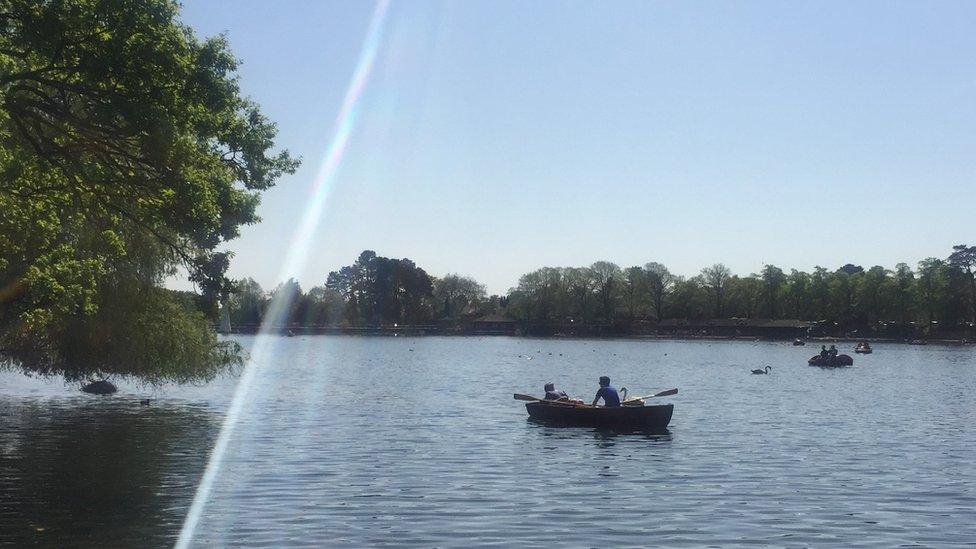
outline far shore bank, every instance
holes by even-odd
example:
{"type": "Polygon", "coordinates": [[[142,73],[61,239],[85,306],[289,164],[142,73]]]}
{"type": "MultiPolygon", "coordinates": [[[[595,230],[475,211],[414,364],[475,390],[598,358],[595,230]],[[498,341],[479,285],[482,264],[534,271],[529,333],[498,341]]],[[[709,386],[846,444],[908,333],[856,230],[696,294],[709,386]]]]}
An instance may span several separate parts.
{"type": "MultiPolygon", "coordinates": [[[[911,339],[873,336],[825,336],[787,337],[744,335],[647,334],[605,333],[579,333],[571,334],[563,333],[547,334],[516,332],[481,331],[448,329],[431,326],[389,327],[278,327],[274,330],[284,336],[331,335],[382,337],[407,337],[446,336],[469,337],[500,336],[530,339],[559,340],[574,340],[597,339],[605,340],[704,341],[755,341],[791,344],[798,339],[809,345],[867,342],[874,343],[916,345],[968,346],[976,344],[976,338],[947,338],[943,337],[911,339]]],[[[245,326],[222,334],[225,335],[254,335],[258,333],[258,327],[245,326]]]]}

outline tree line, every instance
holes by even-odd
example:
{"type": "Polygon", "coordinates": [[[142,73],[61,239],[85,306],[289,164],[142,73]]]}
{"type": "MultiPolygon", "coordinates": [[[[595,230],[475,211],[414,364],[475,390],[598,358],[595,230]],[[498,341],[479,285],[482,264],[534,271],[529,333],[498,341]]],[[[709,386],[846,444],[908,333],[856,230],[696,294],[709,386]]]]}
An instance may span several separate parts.
{"type": "Polygon", "coordinates": [[[453,274],[438,278],[430,275],[411,260],[382,257],[368,250],[361,253],[355,262],[329,273],[323,284],[303,292],[298,282],[293,279],[279,285],[267,293],[251,278],[240,280],[226,303],[232,325],[259,325],[273,298],[283,297],[290,306],[280,323],[287,325],[316,326],[419,325],[442,321],[458,321],[495,310],[500,306],[498,296],[486,297],[485,286],[469,277],[453,274]]]}
{"type": "Polygon", "coordinates": [[[732,318],[792,319],[835,323],[848,326],[867,326],[881,321],[940,323],[953,326],[976,321],[976,282],[973,277],[976,264],[976,246],[958,245],[945,259],[929,258],[920,261],[914,269],[902,262],[891,269],[880,266],[864,267],[849,263],[835,270],[817,266],[810,272],[767,265],[758,273],[737,276],[721,263],[704,268],[698,275],[687,277],[673,274],[661,263],[652,263],[623,269],[613,263],[601,261],[584,268],[542,268],[522,276],[517,287],[509,292],[508,314],[525,321],[547,323],[568,318],[584,322],[613,323],[622,320],[643,320],[732,318]]]}
{"type": "Polygon", "coordinates": [[[431,276],[409,259],[389,259],[370,251],[364,251],[354,263],[328,274],[324,284],[305,292],[292,280],[267,293],[252,279],[243,280],[228,302],[232,323],[259,324],[271,298],[278,292],[288,292],[292,304],[285,323],[307,326],[350,326],[462,322],[488,314],[499,314],[526,323],[555,325],[572,322],[602,324],[673,319],[745,318],[790,319],[835,323],[843,328],[870,326],[880,322],[913,323],[946,327],[976,323],[976,246],[958,245],[944,258],[926,258],[913,267],[901,262],[891,269],[880,266],[864,267],[848,263],[833,271],[819,266],[810,272],[767,265],[758,273],[738,275],[719,262],[690,277],[673,274],[666,266],[655,262],[623,268],[609,261],[598,261],[587,267],[544,267],[524,274],[506,296],[486,295],[485,287],[472,278],[451,274],[441,278],[431,276]]]}

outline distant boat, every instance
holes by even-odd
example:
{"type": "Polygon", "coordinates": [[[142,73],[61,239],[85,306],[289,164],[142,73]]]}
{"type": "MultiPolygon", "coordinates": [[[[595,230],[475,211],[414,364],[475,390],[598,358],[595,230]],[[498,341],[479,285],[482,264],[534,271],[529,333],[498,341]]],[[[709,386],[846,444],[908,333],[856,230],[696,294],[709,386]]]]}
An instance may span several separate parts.
{"type": "Polygon", "coordinates": [[[117,392],[117,387],[106,379],[85,384],[81,389],[83,392],[100,395],[109,395],[117,392]]]}
{"type": "Polygon", "coordinates": [[[805,341],[799,338],[796,338],[793,342],[792,344],[795,346],[803,346],[805,345],[805,341]]]}
{"type": "Polygon", "coordinates": [[[828,368],[852,366],[853,364],[853,359],[851,356],[844,354],[840,354],[834,357],[823,357],[819,355],[814,356],[808,360],[808,365],[828,368]]]}
{"type": "Polygon", "coordinates": [[[855,353],[864,354],[870,354],[874,351],[867,342],[861,342],[857,344],[854,350],[855,353]]]}
{"type": "Polygon", "coordinates": [[[599,407],[555,401],[540,401],[525,403],[531,420],[556,426],[600,427],[638,431],[664,432],[672,418],[673,404],[645,406],[636,406],[630,405],[614,407],[599,407]]]}

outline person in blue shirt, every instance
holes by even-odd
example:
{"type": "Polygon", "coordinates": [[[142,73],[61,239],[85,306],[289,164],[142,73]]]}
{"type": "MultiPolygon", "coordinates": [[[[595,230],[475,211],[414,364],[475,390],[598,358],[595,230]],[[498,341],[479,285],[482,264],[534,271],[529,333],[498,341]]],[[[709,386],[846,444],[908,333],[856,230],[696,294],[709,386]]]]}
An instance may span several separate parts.
{"type": "Polygon", "coordinates": [[[597,392],[592,404],[594,407],[598,402],[602,397],[605,407],[616,407],[620,406],[620,399],[617,390],[610,386],[610,378],[607,376],[601,376],[599,379],[600,388],[597,392]]]}

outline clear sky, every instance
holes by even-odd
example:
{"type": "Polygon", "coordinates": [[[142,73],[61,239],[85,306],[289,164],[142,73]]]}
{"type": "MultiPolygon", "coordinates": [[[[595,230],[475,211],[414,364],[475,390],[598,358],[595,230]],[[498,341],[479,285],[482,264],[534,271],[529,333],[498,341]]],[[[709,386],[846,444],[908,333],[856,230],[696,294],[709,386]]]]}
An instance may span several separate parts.
{"type": "MultiPolygon", "coordinates": [[[[328,271],[352,262],[364,248],[389,257],[409,257],[435,276],[456,272],[474,277],[498,294],[515,285],[521,274],[542,266],[579,266],[606,258],[624,267],[657,260],[678,274],[693,275],[706,265],[722,261],[739,275],[759,271],[766,262],[786,268],[837,267],[849,261],[866,266],[947,256],[953,244],[975,243],[976,133],[976,2],[533,2],[412,0],[393,3],[345,158],[331,189],[306,268],[298,277],[304,288],[323,283],[328,271]]],[[[184,0],[183,19],[203,37],[225,32],[241,64],[241,86],[280,127],[279,143],[304,158],[303,167],[264,195],[260,222],[229,246],[235,253],[230,276],[251,276],[268,289],[274,286],[334,129],[334,121],[355,68],[374,7],[369,1],[184,0]]]]}

